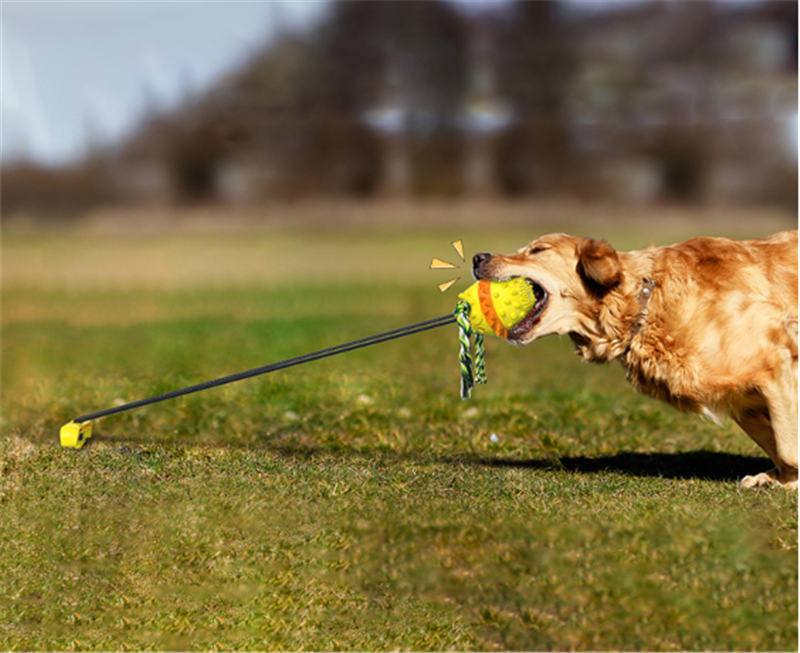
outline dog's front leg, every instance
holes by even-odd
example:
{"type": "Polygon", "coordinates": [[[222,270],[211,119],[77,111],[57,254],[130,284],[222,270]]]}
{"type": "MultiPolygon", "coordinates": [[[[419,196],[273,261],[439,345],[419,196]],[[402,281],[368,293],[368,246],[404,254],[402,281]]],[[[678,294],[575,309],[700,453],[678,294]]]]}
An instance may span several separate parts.
{"type": "Polygon", "coordinates": [[[765,412],[750,412],[736,420],[740,425],[766,452],[775,464],[775,469],[753,476],[744,477],[741,486],[747,488],[770,484],[777,484],[789,489],[798,489],[798,409],[797,362],[789,355],[784,358],[783,363],[776,372],[775,380],[762,390],[767,403],[765,412]]]}

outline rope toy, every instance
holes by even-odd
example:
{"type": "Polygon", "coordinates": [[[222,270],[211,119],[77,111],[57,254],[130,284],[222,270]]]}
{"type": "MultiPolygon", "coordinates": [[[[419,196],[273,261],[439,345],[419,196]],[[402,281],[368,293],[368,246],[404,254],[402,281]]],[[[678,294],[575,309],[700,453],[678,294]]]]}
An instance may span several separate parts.
{"type": "Polygon", "coordinates": [[[454,313],[459,329],[461,381],[461,398],[465,400],[470,398],[474,384],[486,384],[484,334],[490,331],[503,338],[507,338],[510,329],[525,318],[537,301],[527,281],[520,276],[503,282],[481,280],[475,283],[460,294],[454,313]],[[471,352],[471,338],[474,334],[474,358],[471,352]]]}

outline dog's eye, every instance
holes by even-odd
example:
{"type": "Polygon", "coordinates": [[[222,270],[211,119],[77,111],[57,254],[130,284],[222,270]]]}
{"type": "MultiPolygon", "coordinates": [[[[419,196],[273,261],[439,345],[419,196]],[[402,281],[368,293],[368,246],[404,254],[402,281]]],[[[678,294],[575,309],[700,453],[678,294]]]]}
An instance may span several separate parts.
{"type": "Polygon", "coordinates": [[[547,249],[546,247],[538,246],[534,246],[529,249],[528,254],[531,255],[537,254],[547,249]]]}

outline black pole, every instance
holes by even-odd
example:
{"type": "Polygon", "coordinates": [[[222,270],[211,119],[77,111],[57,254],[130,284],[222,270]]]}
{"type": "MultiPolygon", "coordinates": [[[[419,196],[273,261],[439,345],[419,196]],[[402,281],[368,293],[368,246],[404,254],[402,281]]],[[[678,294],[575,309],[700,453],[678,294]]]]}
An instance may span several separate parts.
{"type": "Polygon", "coordinates": [[[150,397],[74,418],[73,422],[84,422],[190,394],[309,362],[353,350],[455,323],[456,319],[454,315],[450,314],[444,316],[346,343],[282,361],[244,371],[150,397]]]}

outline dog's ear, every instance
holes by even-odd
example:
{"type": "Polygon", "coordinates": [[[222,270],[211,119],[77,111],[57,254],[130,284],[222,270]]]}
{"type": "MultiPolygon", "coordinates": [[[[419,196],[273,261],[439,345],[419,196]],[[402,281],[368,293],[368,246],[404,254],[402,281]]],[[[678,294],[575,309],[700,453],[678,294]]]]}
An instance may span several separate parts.
{"type": "Polygon", "coordinates": [[[596,292],[604,293],[619,283],[622,278],[622,268],[617,252],[607,241],[588,238],[582,238],[577,245],[578,265],[578,272],[590,288],[596,292]]]}

